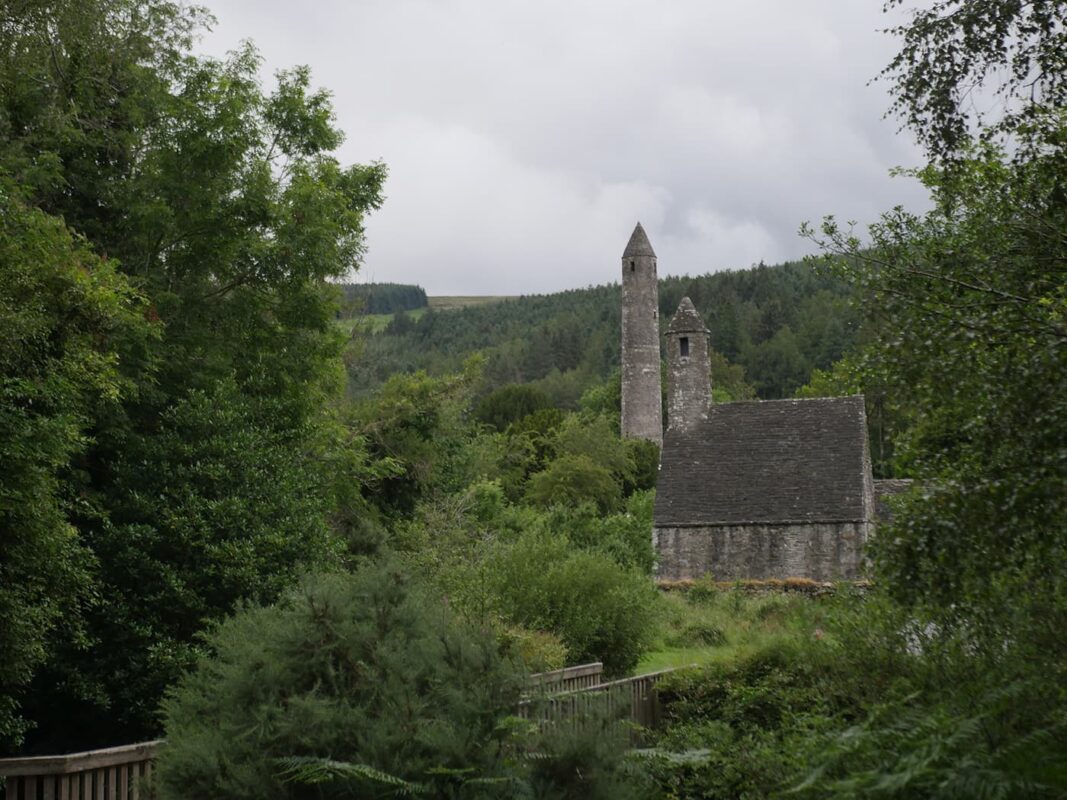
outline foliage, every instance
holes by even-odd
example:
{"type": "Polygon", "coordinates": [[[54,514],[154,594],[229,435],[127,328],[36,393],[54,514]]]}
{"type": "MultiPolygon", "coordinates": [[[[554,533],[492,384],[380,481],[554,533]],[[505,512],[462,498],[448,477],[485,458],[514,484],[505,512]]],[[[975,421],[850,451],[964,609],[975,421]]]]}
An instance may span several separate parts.
{"type": "Polygon", "coordinates": [[[880,709],[861,724],[847,730],[838,737],[830,753],[820,758],[820,766],[793,790],[795,794],[815,798],[901,798],[922,797],[940,800],[982,798],[1061,798],[1067,790],[1067,749],[1063,744],[1067,730],[1067,717],[1060,708],[1034,707],[1039,701],[1032,685],[1013,684],[986,691],[966,710],[945,702],[914,706],[903,704],[880,709]],[[1020,702],[1027,711],[1020,713],[1020,702]]]}
{"type": "Polygon", "coordinates": [[[836,711],[828,701],[826,686],[831,677],[808,652],[819,643],[804,647],[779,643],[738,659],[668,676],[659,686],[667,727],[646,765],[664,795],[678,797],[728,798],[773,796],[797,780],[827,731],[834,729],[833,715],[836,711]],[[689,753],[695,757],[680,760],[675,755],[689,753]]]}
{"type": "Polygon", "coordinates": [[[593,714],[577,726],[561,725],[545,731],[537,741],[538,757],[531,759],[529,782],[533,797],[548,800],[624,800],[651,797],[654,787],[648,775],[625,757],[629,745],[629,729],[610,716],[593,714]]]}
{"type": "Polygon", "coordinates": [[[528,628],[548,630],[558,635],[566,645],[571,663],[602,661],[607,672],[620,675],[633,668],[650,638],[656,591],[646,576],[623,568],[608,556],[595,551],[573,549],[565,535],[531,532],[508,546],[499,546],[490,554],[486,568],[486,578],[500,614],[506,619],[528,628]]]}
{"type": "MultiPolygon", "coordinates": [[[[231,383],[219,383],[212,393],[194,392],[162,415],[157,433],[128,441],[126,451],[112,466],[114,484],[126,501],[113,507],[108,521],[85,537],[96,557],[110,568],[98,576],[96,584],[109,601],[86,614],[94,635],[93,659],[83,661],[63,646],[56,653],[69,662],[63,674],[110,699],[107,726],[120,726],[127,737],[149,737],[154,731],[158,698],[193,661],[197,648],[193,640],[205,621],[245,600],[270,603],[306,569],[339,563],[340,543],[330,530],[323,510],[329,506],[328,481],[300,449],[308,440],[307,432],[274,426],[279,414],[278,401],[250,401],[231,383]]],[[[70,709],[39,708],[35,715],[41,724],[60,726],[70,718],[70,709]]],[[[84,732],[95,732],[91,717],[83,721],[84,732]]]]}
{"type": "Polygon", "coordinates": [[[392,283],[340,283],[339,287],[342,294],[342,316],[352,316],[366,314],[386,314],[423,308],[429,305],[425,290],[421,286],[392,283]]]}
{"type": "MultiPolygon", "coordinates": [[[[892,529],[877,540],[879,570],[902,599],[924,602],[974,626],[991,612],[1018,634],[1016,613],[1027,616],[1026,608],[1049,622],[1067,610],[1062,576],[1044,567],[1065,558],[1067,514],[1063,489],[1067,442],[1065,293],[1060,267],[1067,258],[1060,232],[1067,223],[1063,184],[1067,163],[1062,135],[1040,159],[1007,165],[995,150],[987,150],[950,171],[925,170],[921,175],[934,192],[937,207],[921,219],[897,210],[872,228],[873,246],[864,251],[830,221],[823,227],[827,245],[849,256],[844,265],[876,307],[891,320],[895,335],[867,355],[888,386],[924,412],[901,442],[901,456],[926,482],[924,491],[903,506],[892,529]]],[[[1054,623],[1045,642],[1050,654],[1067,652],[1054,623]]]]}
{"type": "Polygon", "coordinates": [[[511,384],[496,390],[481,399],[475,409],[474,415],[477,420],[493,427],[499,431],[505,430],[510,424],[521,420],[537,411],[550,407],[549,398],[545,393],[532,386],[511,384]]]}
{"type": "Polygon", "coordinates": [[[534,505],[546,508],[558,504],[577,505],[584,502],[592,502],[603,514],[617,510],[621,499],[620,486],[608,469],[600,465],[584,454],[563,454],[551,462],[544,470],[531,477],[526,494],[527,500],[534,505]]]}
{"type": "Polygon", "coordinates": [[[420,496],[438,490],[459,490],[473,477],[466,468],[465,458],[472,453],[468,445],[475,433],[464,421],[465,412],[470,404],[472,389],[480,370],[480,362],[472,359],[464,373],[441,379],[432,378],[423,373],[393,376],[373,399],[352,406],[347,412],[346,424],[365,444],[369,458],[382,463],[386,467],[376,479],[365,483],[365,495],[387,516],[392,517],[411,512],[420,496]]]}
{"type": "Polygon", "coordinates": [[[651,575],[655,555],[652,548],[651,534],[654,492],[650,490],[636,492],[627,499],[623,508],[616,514],[603,514],[593,503],[584,503],[572,508],[557,505],[547,513],[544,525],[548,530],[565,532],[573,545],[579,548],[606,553],[623,567],[636,569],[646,574],[651,575]]]}
{"type": "Polygon", "coordinates": [[[1064,398],[1067,295],[1063,284],[1067,126],[1062,111],[1064,42],[1062,3],[938,2],[897,30],[904,47],[886,72],[895,80],[896,110],[918,134],[935,164],[915,173],[931,191],[935,207],[920,217],[896,208],[872,227],[867,245],[829,219],[822,225],[822,242],[843,274],[857,286],[878,335],[853,361],[853,375],[894,397],[895,467],[922,480],[898,505],[874,542],[875,573],[899,607],[896,631],[905,633],[909,672],[906,694],[891,693],[817,761],[799,792],[821,797],[1050,797],[1064,794],[1063,699],[1067,588],[1061,571],[1047,568],[1067,556],[1065,492],[1067,416],[1064,398]],[[963,99],[979,82],[997,77],[1006,112],[996,120],[976,119],[963,99]]]}
{"type": "Polygon", "coordinates": [[[164,706],[168,744],[159,761],[158,785],[161,798],[198,796],[260,798],[287,797],[313,790],[316,796],[545,797],[611,797],[626,785],[620,779],[623,742],[617,725],[605,725],[594,745],[577,743],[564,732],[543,731],[516,716],[523,675],[498,654],[493,637],[457,622],[439,596],[412,580],[395,561],[370,562],[351,575],[327,575],[306,579],[274,606],[244,609],[214,627],[205,639],[210,650],[169,694],[164,706]]]}
{"type": "Polygon", "coordinates": [[[64,480],[74,458],[90,444],[88,431],[98,405],[114,405],[131,390],[118,368],[123,341],[147,340],[153,327],[144,319],[142,302],[111,262],[97,257],[59,221],[23,204],[8,181],[0,181],[0,328],[5,334],[0,340],[0,631],[0,745],[17,745],[25,724],[17,713],[18,698],[39,666],[47,659],[57,637],[80,635],[80,614],[93,599],[89,581],[95,561],[67,519],[72,507],[82,502],[64,480]]]}
{"type": "MultiPolygon", "coordinates": [[[[512,384],[531,384],[547,394],[555,406],[572,410],[583,407],[582,395],[606,379],[613,381],[619,367],[620,288],[613,284],[540,296],[527,296],[474,307],[425,312],[408,331],[371,335],[352,349],[348,363],[349,389],[355,395],[368,395],[393,372],[424,370],[438,376],[457,371],[464,357],[473,352],[486,353],[485,393],[512,384]]],[[[760,398],[778,397],[805,383],[812,368],[828,369],[858,337],[860,317],[847,305],[851,289],[836,276],[820,273],[799,262],[691,277],[665,278],[659,282],[659,316],[665,327],[684,294],[691,297],[711,331],[713,380],[720,401],[748,399],[755,395],[750,374],[756,359],[762,362],[760,398]],[[780,345],[762,347],[787,325],[792,333],[785,373],[777,375],[777,362],[772,357],[780,345]]],[[[618,410],[618,403],[607,396],[595,398],[597,411],[618,410]]]]}
{"type": "MultiPolygon", "coordinates": [[[[1036,0],[1022,4],[1013,0],[935,0],[929,7],[913,11],[908,21],[890,30],[901,39],[901,49],[881,74],[889,83],[894,100],[891,111],[900,116],[935,160],[952,160],[963,154],[976,131],[986,138],[1017,137],[1025,142],[1029,137],[1026,129],[1042,122],[1042,118],[1067,104],[1067,8],[1058,0],[1036,0]],[[993,114],[978,111],[982,104],[969,102],[972,94],[980,95],[991,81],[996,102],[988,104],[993,114]]],[[[903,0],[887,0],[885,11],[903,5],[903,0]]]]}
{"type": "Polygon", "coordinates": [[[98,566],[86,590],[98,597],[81,638],[66,634],[26,699],[27,714],[43,724],[33,746],[71,749],[156,729],[154,709],[163,676],[175,674],[202,619],[224,615],[248,586],[264,599],[291,578],[295,564],[321,561],[330,513],[335,484],[320,465],[343,461],[323,451],[333,443],[327,401],[338,388],[343,340],[333,326],[338,293],[325,282],[346,275],[363,254],[363,216],[380,205],[384,169],[379,165],[343,167],[333,155],[343,137],[333,124],[328,93],[314,89],[305,67],[281,72],[269,93],[259,84],[259,58],[250,44],[219,60],[191,55],[193,41],[208,19],[202,10],[165,0],[32,0],[0,8],[0,171],[14,179],[28,202],[85,237],[86,247],[115,262],[139,293],[158,336],[126,336],[112,346],[106,333],[85,354],[87,370],[114,368],[124,381],[122,403],[98,403],[69,417],[81,436],[72,466],[47,456],[59,495],[72,499],[63,512],[98,566]],[[124,567],[150,562],[149,575],[166,577],[158,588],[124,567]],[[266,543],[266,528],[276,527],[273,543],[247,564],[236,557],[266,543]],[[184,596],[170,620],[162,598],[173,590],[184,596]],[[197,556],[187,565],[185,549],[165,542],[171,534],[192,547],[197,556]],[[152,664],[141,682],[125,679],[135,664],[152,664]],[[129,610],[143,606],[156,616],[142,621],[129,610]],[[207,552],[230,554],[217,563],[199,558],[207,552]],[[275,482],[278,493],[263,502],[275,482]],[[195,562],[201,573],[184,573],[195,562]]]}
{"type": "MultiPolygon", "coordinates": [[[[516,754],[506,718],[518,705],[521,677],[496,655],[493,641],[452,621],[441,601],[410,580],[395,563],[369,564],[350,576],[335,575],[309,579],[274,606],[246,609],[215,627],[206,640],[210,651],[170,694],[164,706],[168,746],[159,761],[159,789],[163,798],[197,796],[265,798],[290,796],[285,780],[292,777],[292,761],[283,769],[275,760],[296,757],[346,761],[387,776],[432,787],[438,797],[470,779],[509,776],[516,754]]],[[[324,786],[332,794],[346,784],[355,792],[380,791],[380,776],[349,770],[341,784],[324,786]]]]}

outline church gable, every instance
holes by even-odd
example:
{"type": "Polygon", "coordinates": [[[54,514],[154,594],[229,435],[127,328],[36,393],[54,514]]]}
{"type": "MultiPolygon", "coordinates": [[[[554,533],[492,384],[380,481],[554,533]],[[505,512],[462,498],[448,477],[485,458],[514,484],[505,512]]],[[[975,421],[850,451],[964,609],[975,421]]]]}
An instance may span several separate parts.
{"type": "Polygon", "coordinates": [[[713,406],[707,419],[688,431],[668,432],[664,441],[654,514],[655,527],[846,522],[869,521],[872,509],[863,397],[853,397],[733,403],[713,406]]]}

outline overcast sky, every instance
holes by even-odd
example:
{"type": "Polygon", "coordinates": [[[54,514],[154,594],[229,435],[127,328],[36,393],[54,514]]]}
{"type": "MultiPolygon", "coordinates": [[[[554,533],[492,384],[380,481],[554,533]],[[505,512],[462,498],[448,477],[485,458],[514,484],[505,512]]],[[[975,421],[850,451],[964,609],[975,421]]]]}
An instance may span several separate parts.
{"type": "Polygon", "coordinates": [[[915,166],[922,160],[909,135],[897,133],[897,121],[882,118],[889,101],[883,84],[867,85],[895,52],[879,0],[663,0],[653,3],[593,0],[206,0],[218,23],[200,44],[204,52],[220,56],[246,38],[254,40],[263,57],[266,86],[277,69],[307,63],[317,84],[333,91],[338,123],[348,136],[340,154],[344,163],[383,160],[389,168],[385,205],[367,223],[369,251],[356,279],[419,283],[431,294],[516,294],[553,291],[618,280],[621,253],[636,220],[643,222],[659,258],[660,274],[695,274],[798,258],[812,248],[796,234],[799,224],[830,213],[867,223],[896,204],[920,209],[925,195],[912,179],[888,177],[893,166],[915,166]]]}

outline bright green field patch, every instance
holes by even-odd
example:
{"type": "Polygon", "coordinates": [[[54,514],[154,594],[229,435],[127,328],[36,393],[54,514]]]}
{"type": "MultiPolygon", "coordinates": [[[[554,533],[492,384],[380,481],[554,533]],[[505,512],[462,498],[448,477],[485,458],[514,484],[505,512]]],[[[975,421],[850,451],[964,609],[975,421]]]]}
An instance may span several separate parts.
{"type": "MultiPolygon", "coordinates": [[[[337,320],[336,324],[350,334],[356,326],[361,326],[366,333],[378,333],[384,330],[393,318],[395,314],[365,314],[360,316],[337,320]]],[[[415,322],[427,311],[426,307],[404,312],[415,322]]]]}
{"type": "MultiPolygon", "coordinates": [[[[436,311],[447,311],[472,306],[485,305],[499,302],[513,298],[513,296],[436,296],[428,298],[428,307],[436,311]]],[[[372,334],[383,332],[395,315],[391,314],[367,314],[339,320],[335,323],[347,333],[351,333],[359,325],[364,332],[372,334]]],[[[427,307],[404,312],[413,320],[417,320],[426,312],[427,307]]]]}
{"type": "Polygon", "coordinates": [[[471,306],[491,304],[514,298],[514,296],[432,296],[428,298],[429,306],[436,311],[443,310],[447,310],[471,306]]]}

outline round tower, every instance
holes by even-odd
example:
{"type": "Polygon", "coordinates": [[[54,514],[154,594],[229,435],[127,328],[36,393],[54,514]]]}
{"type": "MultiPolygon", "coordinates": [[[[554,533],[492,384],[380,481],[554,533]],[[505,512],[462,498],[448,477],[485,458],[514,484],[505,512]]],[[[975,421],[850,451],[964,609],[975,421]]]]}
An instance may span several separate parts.
{"type": "Polygon", "coordinates": [[[642,226],[638,222],[622,255],[622,329],[621,433],[624,438],[643,438],[654,442],[658,445],[662,443],[662,412],[656,256],[642,226]]]}
{"type": "Polygon", "coordinates": [[[667,329],[668,430],[687,430],[707,418],[711,403],[709,333],[690,299],[684,296],[667,329]]]}

